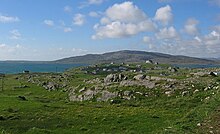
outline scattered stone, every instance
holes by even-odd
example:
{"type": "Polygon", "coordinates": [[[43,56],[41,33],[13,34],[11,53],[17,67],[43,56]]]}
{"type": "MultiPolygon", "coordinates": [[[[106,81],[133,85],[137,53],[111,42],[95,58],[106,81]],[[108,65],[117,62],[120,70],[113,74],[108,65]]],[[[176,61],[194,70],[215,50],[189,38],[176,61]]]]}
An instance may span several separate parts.
{"type": "Polygon", "coordinates": [[[166,91],[165,93],[169,98],[171,96],[173,92],[171,91],[166,91]]]}
{"type": "Polygon", "coordinates": [[[197,126],[200,127],[203,125],[200,123],[198,123],[197,126]]]}
{"type": "Polygon", "coordinates": [[[86,91],[87,89],[88,88],[84,87],[83,88],[79,90],[79,93],[86,91]]]}
{"type": "Polygon", "coordinates": [[[210,85],[209,87],[207,87],[203,90],[206,91],[211,89],[210,85]]]}
{"type": "Polygon", "coordinates": [[[194,92],[194,94],[200,91],[197,89],[195,90],[194,90],[193,94],[194,92]]]}
{"type": "Polygon", "coordinates": [[[151,60],[147,60],[146,63],[149,64],[153,64],[153,61],[151,60]]]}
{"type": "Polygon", "coordinates": [[[177,72],[179,71],[175,68],[171,68],[173,69],[169,70],[173,73],[177,72]]]}
{"type": "Polygon", "coordinates": [[[211,98],[209,96],[205,98],[205,100],[209,100],[211,98]]]}
{"type": "Polygon", "coordinates": [[[131,91],[124,91],[124,95],[126,96],[130,96],[131,95],[131,91]]]}
{"type": "Polygon", "coordinates": [[[189,94],[189,91],[183,91],[182,94],[182,96],[185,96],[189,94]]]}
{"type": "Polygon", "coordinates": [[[216,77],[218,76],[218,73],[216,72],[210,72],[210,75],[216,77]]]}

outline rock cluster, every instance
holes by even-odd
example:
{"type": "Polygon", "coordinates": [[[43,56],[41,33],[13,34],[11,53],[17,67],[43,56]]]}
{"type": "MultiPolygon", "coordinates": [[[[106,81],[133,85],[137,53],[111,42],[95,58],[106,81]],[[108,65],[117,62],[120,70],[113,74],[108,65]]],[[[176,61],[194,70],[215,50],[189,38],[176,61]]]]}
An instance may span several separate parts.
{"type": "Polygon", "coordinates": [[[119,82],[123,80],[127,80],[127,77],[125,75],[121,74],[109,74],[104,80],[105,84],[106,83],[119,82]]]}

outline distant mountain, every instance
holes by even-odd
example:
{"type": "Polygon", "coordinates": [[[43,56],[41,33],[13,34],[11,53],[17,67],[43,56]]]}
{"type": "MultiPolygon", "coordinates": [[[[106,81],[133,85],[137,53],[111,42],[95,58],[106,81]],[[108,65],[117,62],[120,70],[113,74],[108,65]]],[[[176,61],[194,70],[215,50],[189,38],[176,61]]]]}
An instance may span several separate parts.
{"type": "Polygon", "coordinates": [[[150,52],[140,51],[136,51],[124,50],[122,51],[112,52],[101,54],[88,54],[83,56],[79,56],[61,59],[60,60],[52,61],[55,63],[80,63],[91,64],[104,63],[108,63],[112,62],[119,63],[123,62],[127,63],[132,62],[144,62],[147,60],[151,60],[155,62],[163,63],[168,64],[219,64],[219,62],[212,60],[198,58],[183,56],[178,56],[160,53],[150,52]]]}

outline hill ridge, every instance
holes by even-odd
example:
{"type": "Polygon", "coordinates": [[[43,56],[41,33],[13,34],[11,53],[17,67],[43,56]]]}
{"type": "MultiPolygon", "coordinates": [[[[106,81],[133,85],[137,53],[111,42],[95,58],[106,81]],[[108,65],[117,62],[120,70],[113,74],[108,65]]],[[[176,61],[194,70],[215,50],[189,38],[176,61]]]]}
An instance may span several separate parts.
{"type": "Polygon", "coordinates": [[[173,55],[155,52],[140,51],[134,50],[120,50],[122,51],[106,52],[108,53],[98,54],[87,54],[82,56],[78,56],[60,59],[52,62],[59,63],[84,63],[88,64],[107,63],[112,62],[119,63],[123,62],[127,63],[132,62],[144,62],[147,60],[152,60],[155,62],[163,63],[168,64],[218,64],[218,62],[213,60],[199,58],[186,56],[178,55],[173,55]]]}

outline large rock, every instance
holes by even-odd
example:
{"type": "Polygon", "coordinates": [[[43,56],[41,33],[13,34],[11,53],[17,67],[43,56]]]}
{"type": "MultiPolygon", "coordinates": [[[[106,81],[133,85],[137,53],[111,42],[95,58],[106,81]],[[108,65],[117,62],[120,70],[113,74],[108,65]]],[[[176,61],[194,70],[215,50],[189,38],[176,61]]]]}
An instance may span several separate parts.
{"type": "Polygon", "coordinates": [[[146,75],[140,74],[135,76],[134,75],[134,80],[144,80],[146,77],[146,75]]]}
{"type": "Polygon", "coordinates": [[[42,86],[44,87],[44,88],[51,91],[52,90],[56,90],[59,86],[53,82],[48,82],[48,84],[42,86]]]}
{"type": "Polygon", "coordinates": [[[126,79],[128,78],[122,74],[109,74],[104,80],[105,84],[106,83],[119,82],[126,79]]]}

